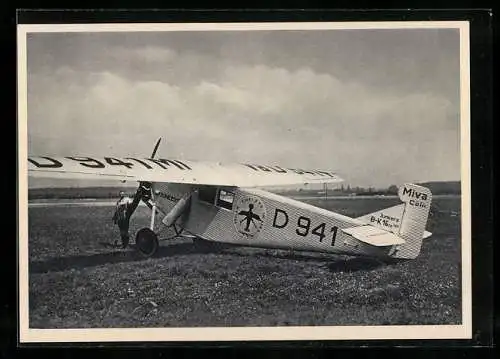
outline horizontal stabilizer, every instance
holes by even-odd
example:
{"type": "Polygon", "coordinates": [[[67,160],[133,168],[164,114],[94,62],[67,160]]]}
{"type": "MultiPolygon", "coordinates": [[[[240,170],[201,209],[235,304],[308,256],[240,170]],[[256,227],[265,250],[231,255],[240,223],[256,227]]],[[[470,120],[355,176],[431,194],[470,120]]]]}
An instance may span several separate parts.
{"type": "Polygon", "coordinates": [[[361,226],[353,227],[342,229],[343,232],[350,235],[359,240],[365,243],[376,246],[388,246],[405,243],[405,241],[400,237],[392,233],[382,229],[369,225],[365,225],[361,226]]]}
{"type": "MultiPolygon", "coordinates": [[[[403,215],[405,204],[401,204],[391,207],[382,209],[378,211],[361,216],[356,218],[358,220],[376,227],[378,227],[395,234],[399,234],[399,230],[401,221],[403,215]]],[[[423,240],[429,237],[433,234],[428,231],[424,231],[423,240]]]]}

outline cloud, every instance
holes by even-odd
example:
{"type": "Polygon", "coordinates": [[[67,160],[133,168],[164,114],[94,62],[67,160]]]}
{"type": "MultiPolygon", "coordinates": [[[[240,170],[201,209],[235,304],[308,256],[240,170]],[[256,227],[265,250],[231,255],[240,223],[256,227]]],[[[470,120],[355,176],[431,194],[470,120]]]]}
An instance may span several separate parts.
{"type": "Polygon", "coordinates": [[[164,65],[175,60],[178,54],[173,50],[168,48],[156,46],[146,46],[131,48],[120,46],[115,46],[108,50],[107,54],[109,58],[121,61],[126,61],[132,63],[144,62],[149,63],[160,63],[164,65]]]}
{"type": "Polygon", "coordinates": [[[51,73],[43,70],[29,75],[28,122],[31,153],[62,155],[76,154],[101,155],[109,154],[147,156],[156,138],[162,136],[168,141],[159,149],[164,156],[222,161],[279,163],[285,166],[334,168],[354,182],[377,185],[422,180],[457,179],[459,174],[458,143],[458,120],[455,108],[447,98],[428,92],[408,92],[396,93],[372,86],[343,81],[331,74],[319,73],[308,67],[293,70],[262,65],[240,65],[216,66],[210,57],[201,57],[196,61],[192,53],[186,56],[166,48],[148,47],[135,49],[115,48],[112,56],[126,58],[130,65],[142,63],[168,64],[169,71],[196,69],[197,63],[206,69],[214,66],[218,69],[210,76],[199,76],[197,81],[182,81],[172,76],[153,80],[130,77],[112,69],[92,71],[64,66],[51,73]]]}

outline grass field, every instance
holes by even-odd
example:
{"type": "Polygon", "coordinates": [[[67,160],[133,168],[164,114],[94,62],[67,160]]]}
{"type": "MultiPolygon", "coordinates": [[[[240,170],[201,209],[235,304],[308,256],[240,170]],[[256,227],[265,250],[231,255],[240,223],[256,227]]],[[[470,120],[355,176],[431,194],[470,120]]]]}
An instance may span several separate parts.
{"type": "MultiPolygon", "coordinates": [[[[424,243],[420,257],[413,261],[388,265],[359,258],[238,247],[209,250],[193,245],[191,240],[183,239],[163,243],[156,258],[142,259],[132,251],[113,248],[107,245],[120,237],[111,220],[113,207],[34,207],[29,209],[29,315],[31,328],[150,327],[319,325],[461,324],[461,302],[460,197],[435,198],[428,228],[434,235],[424,243]]],[[[308,200],[313,204],[352,216],[358,216],[396,203],[398,199],[388,198],[308,200]]],[[[140,206],[131,224],[132,236],[141,227],[148,225],[148,211],[140,206]]]]}

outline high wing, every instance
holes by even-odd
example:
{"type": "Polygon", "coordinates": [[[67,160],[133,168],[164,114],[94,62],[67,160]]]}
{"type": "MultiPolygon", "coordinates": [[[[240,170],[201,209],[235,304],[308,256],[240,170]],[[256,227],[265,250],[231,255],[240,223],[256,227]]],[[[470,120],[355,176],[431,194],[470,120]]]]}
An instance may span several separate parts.
{"type": "Polygon", "coordinates": [[[137,158],[129,157],[125,158],[109,157],[38,157],[28,157],[28,174],[32,177],[43,177],[67,179],[111,179],[135,181],[160,182],[207,185],[246,187],[270,186],[321,183],[336,183],[344,181],[338,175],[331,171],[317,170],[308,170],[293,168],[286,168],[278,166],[240,163],[222,163],[190,161],[159,158],[137,158]]]}

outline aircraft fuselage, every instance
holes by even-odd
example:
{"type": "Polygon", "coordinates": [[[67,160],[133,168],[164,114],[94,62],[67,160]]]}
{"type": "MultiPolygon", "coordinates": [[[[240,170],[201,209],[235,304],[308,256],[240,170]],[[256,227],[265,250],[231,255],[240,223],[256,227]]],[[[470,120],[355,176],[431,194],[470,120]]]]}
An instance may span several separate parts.
{"type": "MultiPolygon", "coordinates": [[[[342,228],[359,226],[364,224],[358,220],[263,190],[238,188],[230,189],[206,187],[193,194],[188,214],[179,219],[179,224],[184,230],[205,240],[253,247],[286,249],[355,255],[365,255],[379,257],[387,257],[390,247],[377,247],[364,243],[341,231],[342,228]]],[[[157,201],[161,202],[160,206],[168,211],[182,195],[181,192],[158,183],[155,187],[157,201]]]]}

